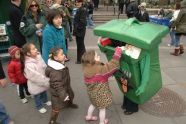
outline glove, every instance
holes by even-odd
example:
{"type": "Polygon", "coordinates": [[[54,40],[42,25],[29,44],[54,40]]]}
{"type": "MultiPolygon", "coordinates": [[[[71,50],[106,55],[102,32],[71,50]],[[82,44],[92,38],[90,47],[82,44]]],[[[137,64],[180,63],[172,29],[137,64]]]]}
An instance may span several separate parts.
{"type": "Polygon", "coordinates": [[[145,89],[144,86],[140,86],[136,91],[135,94],[138,96],[143,93],[145,89]]]}

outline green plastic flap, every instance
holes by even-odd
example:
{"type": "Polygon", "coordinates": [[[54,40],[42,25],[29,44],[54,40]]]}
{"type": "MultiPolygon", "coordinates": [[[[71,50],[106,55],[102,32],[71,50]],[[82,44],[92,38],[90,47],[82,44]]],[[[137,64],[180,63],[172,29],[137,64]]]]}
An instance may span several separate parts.
{"type": "Polygon", "coordinates": [[[134,18],[131,18],[127,20],[123,19],[119,19],[110,21],[102,25],[98,26],[94,29],[94,34],[98,36],[107,37],[127,43],[143,49],[149,50],[153,48],[159,44],[164,36],[168,34],[169,30],[168,27],[151,23],[149,22],[140,22],[134,18]]]}

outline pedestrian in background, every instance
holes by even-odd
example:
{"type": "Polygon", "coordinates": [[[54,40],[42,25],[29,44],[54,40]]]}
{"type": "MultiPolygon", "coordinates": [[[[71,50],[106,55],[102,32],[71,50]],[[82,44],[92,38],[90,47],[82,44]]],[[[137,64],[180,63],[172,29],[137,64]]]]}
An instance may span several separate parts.
{"type": "Polygon", "coordinates": [[[170,46],[174,46],[175,44],[175,27],[172,27],[171,25],[177,18],[180,11],[180,7],[181,7],[180,3],[176,3],[174,7],[175,11],[174,9],[173,15],[170,21],[170,32],[171,42],[167,45],[170,46]]]}
{"type": "Polygon", "coordinates": [[[130,2],[127,7],[126,10],[127,17],[130,18],[137,17],[138,11],[139,11],[137,2],[134,0],[130,0],[130,2]]]}
{"type": "Polygon", "coordinates": [[[74,93],[71,87],[70,80],[70,75],[68,67],[65,64],[65,59],[66,57],[61,48],[60,48],[54,47],[56,48],[52,48],[50,53],[50,57],[48,61],[48,65],[45,72],[46,76],[50,78],[50,88],[52,104],[52,110],[49,124],[57,124],[56,120],[57,120],[60,110],[65,107],[75,108],[79,108],[78,107],[77,105],[73,103],[74,95],[74,93]]]}
{"type": "Polygon", "coordinates": [[[149,15],[147,11],[146,10],[146,4],[147,3],[143,2],[139,5],[139,11],[137,15],[137,19],[142,22],[149,22],[149,15]]]}
{"type": "Polygon", "coordinates": [[[43,0],[41,4],[41,9],[42,11],[45,15],[46,17],[49,11],[51,6],[52,6],[52,2],[54,1],[51,0],[43,0]]]}
{"type": "Polygon", "coordinates": [[[125,0],[118,0],[119,8],[118,7],[120,14],[123,14],[123,10],[125,2],[125,0]]]}
{"type": "Polygon", "coordinates": [[[63,49],[64,54],[67,56],[67,52],[65,38],[65,34],[64,27],[62,25],[62,15],[61,11],[60,11],[56,9],[53,9],[49,11],[49,13],[47,17],[47,21],[48,23],[45,28],[43,32],[43,45],[42,52],[43,50],[42,56],[46,64],[47,62],[49,57],[49,53],[51,49],[52,48],[57,47],[61,47],[59,48],[63,49]]]}
{"type": "Polygon", "coordinates": [[[24,13],[20,6],[21,2],[21,0],[11,0],[9,11],[9,17],[11,25],[10,27],[12,28],[12,32],[13,34],[12,38],[14,42],[14,46],[15,45],[21,48],[26,42],[25,38],[21,33],[19,30],[19,26],[21,21],[21,19],[24,14],[24,13]]]}
{"type": "Polygon", "coordinates": [[[22,102],[23,103],[27,103],[28,101],[25,96],[24,90],[25,91],[27,96],[30,97],[30,94],[28,90],[27,83],[27,79],[26,79],[22,70],[23,65],[21,64],[20,57],[20,48],[19,48],[16,46],[11,46],[8,50],[9,53],[11,57],[11,60],[9,64],[8,65],[8,74],[9,78],[13,84],[14,83],[17,84],[19,87],[19,95],[22,102]]]}
{"type": "Polygon", "coordinates": [[[91,0],[87,0],[87,5],[86,3],[87,10],[87,14],[88,12],[87,17],[87,27],[89,28],[93,28],[94,25],[93,20],[93,10],[94,10],[92,1],[91,0]]]}
{"type": "Polygon", "coordinates": [[[186,35],[186,0],[183,0],[181,3],[181,8],[177,18],[174,22],[173,20],[172,27],[173,27],[177,28],[174,30],[176,31],[175,38],[175,47],[174,52],[172,52],[169,54],[176,56],[180,55],[184,53],[184,48],[182,44],[180,44],[180,40],[181,36],[186,35]]]}
{"type": "Polygon", "coordinates": [[[24,66],[23,68],[25,76],[27,79],[28,89],[30,93],[30,94],[34,95],[35,107],[36,105],[37,110],[41,113],[46,113],[46,108],[44,108],[44,104],[47,104],[45,105],[50,106],[51,105],[51,101],[48,101],[47,92],[47,91],[49,87],[49,77],[48,79],[45,75],[45,70],[47,66],[46,65],[37,49],[33,43],[27,43],[22,47],[21,56],[21,60],[24,66]]]}
{"type": "Polygon", "coordinates": [[[78,8],[76,14],[74,18],[74,25],[73,34],[76,38],[77,50],[77,61],[74,63],[79,64],[81,64],[81,58],[85,51],[86,51],[84,41],[84,39],[86,31],[87,19],[86,20],[87,16],[87,11],[86,9],[82,4],[83,1],[82,0],[78,0],[76,3],[76,7],[78,8]]]}
{"type": "MultiPolygon", "coordinates": [[[[7,113],[4,105],[0,102],[0,123],[3,124],[14,124],[14,123],[11,119],[9,115],[7,113]]],[[[0,61],[0,87],[5,87],[6,83],[7,83],[7,81],[5,77],[4,71],[2,66],[1,59],[0,61]]]]}
{"type": "Polygon", "coordinates": [[[22,17],[20,25],[20,30],[22,34],[26,37],[26,41],[34,44],[39,51],[41,52],[42,44],[42,31],[44,28],[46,24],[46,21],[44,13],[41,11],[39,3],[37,0],[27,0],[26,6],[25,9],[25,15],[22,17]]]}
{"type": "Polygon", "coordinates": [[[98,119],[97,116],[93,116],[93,113],[96,107],[97,108],[99,109],[99,117],[100,121],[99,124],[108,124],[108,119],[106,119],[106,108],[107,108],[111,105],[112,101],[112,95],[111,91],[109,87],[108,79],[119,67],[119,60],[121,56],[122,50],[124,50],[124,48],[122,47],[117,47],[113,56],[113,59],[108,62],[109,63],[103,64],[100,61],[100,56],[93,50],[87,52],[86,51],[82,57],[82,63],[84,76],[84,80],[87,87],[88,94],[91,104],[88,109],[87,116],[86,114],[85,120],[88,121],[95,121],[98,119]]]}

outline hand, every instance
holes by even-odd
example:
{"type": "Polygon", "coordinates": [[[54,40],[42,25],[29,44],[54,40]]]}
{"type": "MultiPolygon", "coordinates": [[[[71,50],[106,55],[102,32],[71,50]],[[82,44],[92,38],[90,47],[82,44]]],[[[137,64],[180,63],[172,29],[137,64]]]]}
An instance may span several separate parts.
{"type": "Polygon", "coordinates": [[[0,81],[0,85],[3,87],[5,87],[7,83],[7,80],[5,79],[1,79],[0,81]]]}
{"type": "Polygon", "coordinates": [[[66,101],[70,100],[68,95],[64,100],[65,101],[66,101]]]}
{"type": "Polygon", "coordinates": [[[144,92],[145,88],[142,86],[141,86],[136,90],[135,94],[138,96],[144,92]]]}
{"type": "Polygon", "coordinates": [[[37,32],[36,35],[40,37],[42,36],[42,32],[37,32]]]}
{"type": "Polygon", "coordinates": [[[124,46],[120,46],[122,47],[118,47],[123,51],[127,48],[124,46]]]}
{"type": "Polygon", "coordinates": [[[41,29],[43,25],[44,24],[39,23],[35,25],[37,29],[41,29]]]}

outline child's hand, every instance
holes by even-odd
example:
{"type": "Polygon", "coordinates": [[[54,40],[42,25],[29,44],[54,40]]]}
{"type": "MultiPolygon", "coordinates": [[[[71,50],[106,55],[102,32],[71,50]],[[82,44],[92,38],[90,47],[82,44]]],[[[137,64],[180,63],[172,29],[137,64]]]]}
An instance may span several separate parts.
{"type": "Polygon", "coordinates": [[[7,80],[5,79],[1,79],[0,82],[0,86],[5,87],[7,82],[7,80]]]}
{"type": "Polygon", "coordinates": [[[70,100],[68,95],[64,100],[65,101],[66,101],[70,100]]]}
{"type": "Polygon", "coordinates": [[[126,50],[125,46],[120,46],[122,47],[118,47],[123,51],[126,50]]]}

